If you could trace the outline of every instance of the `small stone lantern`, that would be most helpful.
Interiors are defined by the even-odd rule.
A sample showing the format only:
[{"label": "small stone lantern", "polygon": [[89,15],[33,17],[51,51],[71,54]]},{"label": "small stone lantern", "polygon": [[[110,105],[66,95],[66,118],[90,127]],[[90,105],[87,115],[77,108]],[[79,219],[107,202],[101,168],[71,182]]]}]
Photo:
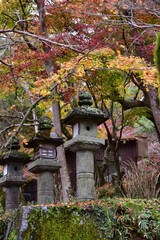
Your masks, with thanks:
[{"label": "small stone lantern", "polygon": [[77,197],[80,200],[89,200],[94,199],[94,152],[101,146],[105,144],[105,140],[97,138],[97,126],[106,121],[109,117],[103,113],[99,109],[92,107],[92,98],[89,92],[82,92],[79,97],[79,107],[73,110],[70,115],[67,116],[62,122],[67,125],[72,125],[73,138],[64,144],[65,149],[69,149],[74,152],[76,152],[76,165]]},{"label": "small stone lantern", "polygon": [[57,154],[56,147],[57,147],[63,143],[63,138],[59,138],[56,134],[53,134],[51,138],[50,136],[50,132],[52,127],[52,125],[51,121],[49,117],[42,117],[39,122],[38,132],[33,139],[31,139],[25,147],[30,148],[34,148],[34,161],[29,164],[27,169],[33,173],[39,174],[38,175],[38,191],[37,195],[38,203],[41,204],[48,204],[53,202],[54,200],[54,184],[53,173],[54,173],[59,170],[61,166],[61,162],[57,160]]},{"label": "small stone lantern", "polygon": [[20,149],[19,140],[15,138],[10,147],[6,153],[0,157],[0,165],[3,165],[3,176],[0,180],[0,186],[4,188],[3,189],[6,194],[5,203],[5,208],[6,212],[13,210],[19,207],[19,202],[20,188],[26,181],[23,177],[23,166],[29,162],[30,160],[29,156],[25,153],[19,152],[18,150]]}]

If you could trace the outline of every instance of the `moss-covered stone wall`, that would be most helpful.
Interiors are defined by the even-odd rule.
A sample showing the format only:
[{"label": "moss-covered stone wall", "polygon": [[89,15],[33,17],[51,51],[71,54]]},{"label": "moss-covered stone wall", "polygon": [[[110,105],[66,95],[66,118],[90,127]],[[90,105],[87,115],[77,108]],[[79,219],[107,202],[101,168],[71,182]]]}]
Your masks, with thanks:
[{"label": "moss-covered stone wall", "polygon": [[148,201],[146,200],[118,199],[113,199],[111,200],[105,200],[85,202],[77,202],[73,203],[43,206],[29,206],[23,207],[15,213],[9,229],[7,239],[10,240],[32,240],[30,239],[39,240],[88,240],[109,239],[107,240],[116,239],[114,240],[131,239],[137,240],[144,239],[150,239],[155,240],[160,239],[160,201],[156,199]]}]

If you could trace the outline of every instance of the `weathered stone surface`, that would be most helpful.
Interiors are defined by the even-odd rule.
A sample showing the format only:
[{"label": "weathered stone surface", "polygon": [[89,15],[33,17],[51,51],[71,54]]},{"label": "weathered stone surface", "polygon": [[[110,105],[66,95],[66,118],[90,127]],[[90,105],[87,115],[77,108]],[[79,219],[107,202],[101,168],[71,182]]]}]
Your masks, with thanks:
[{"label": "weathered stone surface", "polygon": [[9,187],[14,185],[18,186],[22,186],[26,181],[26,179],[21,176],[22,177],[18,176],[2,176],[4,177],[0,178],[0,186],[3,187]]},{"label": "weathered stone surface", "polygon": [[76,154],[76,166],[77,184],[77,196],[79,200],[89,200],[94,199],[94,155],[93,151],[77,151]]},{"label": "weathered stone surface", "polygon": [[79,123],[79,134],[82,136],[92,137],[97,138],[97,126],[96,122],[95,122],[92,120],[88,121],[85,119],[86,120],[81,120]]},{"label": "weathered stone surface", "polygon": [[36,159],[38,160],[34,161],[28,165],[28,170],[34,173],[37,173],[45,171],[49,171],[53,173],[59,170],[61,166],[61,162],[57,160],[47,159]]},{"label": "weathered stone surface", "polygon": [[85,136],[81,136],[79,135],[74,138],[73,138],[65,143],[64,145],[65,149],[69,149],[74,152],[80,150],[90,150],[95,151],[101,146],[105,144],[105,140],[104,139],[94,138]]},{"label": "weathered stone surface", "polygon": [[19,198],[20,188],[17,186],[11,186],[3,189],[6,194],[5,207],[5,211],[8,212],[14,210],[19,207]]},{"label": "weathered stone surface", "polygon": [[38,203],[41,204],[46,204],[53,203],[54,195],[53,182],[54,184],[53,173],[51,172],[44,171],[46,172],[42,172],[38,174]]}]

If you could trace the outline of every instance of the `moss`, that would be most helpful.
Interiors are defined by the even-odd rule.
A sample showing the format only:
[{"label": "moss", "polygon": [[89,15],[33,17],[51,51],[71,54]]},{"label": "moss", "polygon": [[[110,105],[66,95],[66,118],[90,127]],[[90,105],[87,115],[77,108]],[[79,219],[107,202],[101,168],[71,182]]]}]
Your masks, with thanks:
[{"label": "moss", "polygon": [[[113,240],[132,239],[159,239],[160,235],[160,200],[156,199],[147,200],[143,199],[130,199],[117,198],[113,199],[103,199],[98,201],[80,202],[54,205],[44,206],[27,206],[21,209],[14,218],[11,227],[11,232],[8,240],[17,239],[29,240],[31,239],[38,240],[83,240],[97,240],[104,239],[108,240],[115,239]],[[26,218],[27,220],[27,228],[24,232],[19,232],[22,217],[26,225]],[[15,238],[17,234],[19,238]]]},{"label": "moss", "polygon": [[46,116],[42,116],[39,120],[39,122],[38,129],[41,130],[51,130],[52,128],[52,122],[50,118]]},{"label": "moss", "polygon": [[37,240],[41,239],[42,240],[47,240],[45,239],[52,240],[69,240],[73,239],[75,240],[79,240],[83,239],[88,240],[98,239],[99,235],[99,233],[96,228],[96,226],[95,219],[90,217],[90,218],[82,212],[78,212],[77,210],[73,211],[66,207],[64,208],[59,208],[48,210],[48,212],[42,211],[33,211],[29,218],[29,225],[28,229],[23,235],[23,239],[25,240],[29,240],[32,235],[32,239]]},{"label": "moss", "polygon": [[17,237],[15,229],[13,232],[11,232],[9,237],[8,240],[17,240]]},{"label": "moss", "polygon": [[103,113],[100,109],[90,106],[82,106],[78,108],[77,107],[77,111],[79,111],[83,113],[90,114],[90,113],[97,114],[103,114]]},{"label": "moss", "polygon": [[159,78],[160,76],[160,31],[157,35],[156,47],[154,51],[155,62],[159,73]]},{"label": "moss", "polygon": [[0,188],[0,207],[1,211],[4,211],[5,207],[5,194],[1,186]]}]

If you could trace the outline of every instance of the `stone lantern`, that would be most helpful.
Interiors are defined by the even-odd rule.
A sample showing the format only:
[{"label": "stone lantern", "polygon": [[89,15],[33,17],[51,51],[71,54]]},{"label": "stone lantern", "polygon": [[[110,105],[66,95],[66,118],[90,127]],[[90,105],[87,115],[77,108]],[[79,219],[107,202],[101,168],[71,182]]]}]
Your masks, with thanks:
[{"label": "stone lantern", "polygon": [[38,175],[38,191],[37,195],[38,203],[41,204],[48,204],[53,202],[54,200],[54,184],[53,173],[54,173],[59,170],[61,166],[61,162],[57,160],[57,154],[56,147],[57,147],[63,143],[63,138],[59,138],[56,134],[51,135],[50,137],[50,133],[52,126],[52,125],[51,121],[49,117],[42,117],[39,122],[38,132],[33,139],[31,139],[25,147],[30,148],[34,148],[34,161],[29,164],[27,169],[33,173],[39,174]]},{"label": "stone lantern", "polygon": [[65,143],[64,147],[76,153],[76,164],[77,198],[80,200],[89,200],[94,199],[94,152],[101,146],[105,144],[105,140],[97,138],[97,126],[104,122],[108,119],[108,115],[106,115],[96,108],[92,107],[92,98],[89,92],[82,92],[79,97],[79,107],[75,108],[62,122],[67,125],[72,125],[73,138]]},{"label": "stone lantern", "polygon": [[10,147],[6,153],[0,157],[0,165],[3,165],[3,176],[0,180],[0,186],[4,188],[3,189],[6,194],[5,201],[5,208],[6,212],[13,210],[19,207],[19,202],[20,188],[26,181],[23,177],[23,166],[29,162],[30,160],[29,156],[25,153],[19,152],[18,150],[20,149],[19,140],[15,138]]}]

